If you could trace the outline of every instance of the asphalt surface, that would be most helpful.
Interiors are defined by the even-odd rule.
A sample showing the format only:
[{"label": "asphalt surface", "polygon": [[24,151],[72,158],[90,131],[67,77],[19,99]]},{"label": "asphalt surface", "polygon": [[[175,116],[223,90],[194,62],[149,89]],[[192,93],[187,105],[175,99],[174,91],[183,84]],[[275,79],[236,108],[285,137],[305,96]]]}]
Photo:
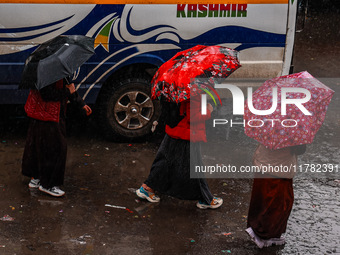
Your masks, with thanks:
[{"label": "asphalt surface", "polygon": [[[272,247],[260,250],[252,243],[244,231],[252,183],[251,179],[208,179],[212,192],[225,200],[223,206],[216,210],[201,210],[195,207],[196,201],[183,201],[162,195],[160,204],[150,204],[137,198],[134,192],[146,178],[162,138],[161,134],[154,135],[148,141],[137,143],[112,143],[103,139],[92,121],[76,120],[70,121],[68,129],[68,155],[64,189],[67,195],[62,198],[54,198],[35,190],[28,190],[28,178],[21,176],[20,167],[27,129],[27,119],[20,117],[22,109],[1,106],[0,134],[0,254],[35,254],[39,255],[54,254],[224,254],[340,254],[339,241],[340,232],[339,221],[340,210],[339,191],[340,184],[337,178],[307,179],[297,177],[294,184],[295,194],[295,203],[287,228],[287,244],[279,247]],[[322,12],[307,19],[304,30],[296,35],[296,43],[294,57],[295,72],[306,70],[336,91],[328,110],[326,119],[315,140],[305,155],[301,157],[301,163],[312,163],[339,164],[340,115],[339,117],[340,97],[339,65],[340,60],[339,31],[338,25],[340,21],[338,12]],[[254,148],[254,143],[246,139],[238,129],[230,132],[230,149],[225,153],[236,162],[249,159]],[[124,209],[104,206],[108,205],[127,207]]]}]

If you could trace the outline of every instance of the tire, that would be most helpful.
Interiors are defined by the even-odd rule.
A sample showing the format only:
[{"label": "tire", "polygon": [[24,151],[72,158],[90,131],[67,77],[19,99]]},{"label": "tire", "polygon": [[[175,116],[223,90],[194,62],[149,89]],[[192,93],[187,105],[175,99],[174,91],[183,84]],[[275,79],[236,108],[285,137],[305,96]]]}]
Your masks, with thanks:
[{"label": "tire", "polygon": [[120,140],[131,141],[143,138],[150,134],[153,122],[159,118],[160,114],[160,103],[157,101],[152,101],[150,96],[151,90],[150,80],[147,76],[141,75],[136,75],[136,78],[121,78],[121,79],[103,87],[98,99],[98,110],[97,114],[100,126],[104,135],[107,139],[115,141]]}]

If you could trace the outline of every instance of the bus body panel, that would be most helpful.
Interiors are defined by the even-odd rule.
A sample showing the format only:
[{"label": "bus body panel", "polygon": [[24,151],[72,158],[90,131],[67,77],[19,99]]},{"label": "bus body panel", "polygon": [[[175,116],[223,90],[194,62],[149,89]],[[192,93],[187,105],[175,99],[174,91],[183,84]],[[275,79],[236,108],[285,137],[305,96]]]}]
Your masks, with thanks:
[{"label": "bus body panel", "polygon": [[[0,4],[0,74],[2,78],[0,82],[0,103],[24,103],[26,93],[16,92],[26,58],[39,44],[55,37],[60,34],[81,34],[90,36],[95,38],[95,55],[85,64],[81,67],[75,83],[86,101],[94,103],[101,85],[118,69],[129,64],[147,63],[158,67],[177,52],[198,44],[213,45],[221,45],[233,48],[239,51],[242,67],[235,72],[231,77],[254,78],[268,78],[281,75],[282,71],[286,45],[289,4],[166,4],[162,5],[154,4],[125,4],[108,5],[96,4]],[[11,100],[7,97],[16,97]]]},{"label": "bus body panel", "polygon": [[157,68],[179,51],[201,44],[206,45],[221,45],[238,50],[242,66],[231,75],[229,79],[236,78],[270,78],[288,73],[291,63],[294,41],[297,0],[232,0],[228,3],[222,3],[198,4],[191,0],[184,4],[170,0],[152,0],[145,4],[145,0],[138,0],[131,4],[124,0],[117,1],[113,4],[106,0],[14,0],[0,0],[0,94],[0,104],[24,104],[29,90],[17,90],[26,59],[40,44],[62,34],[75,34],[86,35],[95,39],[95,54],[74,73],[73,79],[79,93],[88,104],[95,104],[97,122],[103,135],[109,139],[122,138],[134,139],[147,136],[160,116],[160,104],[150,99],[150,81]]}]

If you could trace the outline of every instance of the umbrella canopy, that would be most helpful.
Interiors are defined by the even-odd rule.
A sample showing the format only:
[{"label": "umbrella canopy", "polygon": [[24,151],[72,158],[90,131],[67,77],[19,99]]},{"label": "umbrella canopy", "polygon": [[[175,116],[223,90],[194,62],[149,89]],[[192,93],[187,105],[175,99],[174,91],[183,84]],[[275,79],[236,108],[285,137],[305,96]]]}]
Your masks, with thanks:
[{"label": "umbrella canopy", "polygon": [[53,83],[61,79],[71,75],[94,54],[94,39],[86,36],[78,35],[61,35],[42,44],[27,58],[19,87],[20,88],[35,88],[39,90],[44,87]]},{"label": "umbrella canopy", "polygon": [[[173,57],[162,65],[158,70],[152,80],[152,99],[159,99],[163,96],[166,101],[177,102],[177,103],[188,99],[193,96],[197,95],[202,91],[201,89],[213,88],[214,78],[226,78],[238,68],[241,66],[238,59],[238,52],[228,48],[220,46],[209,46],[197,45],[195,47],[179,52]],[[203,80],[200,82],[198,78],[209,78],[209,80]]]},{"label": "umbrella canopy", "polygon": [[[277,149],[292,146],[312,143],[314,137],[324,121],[327,108],[330,102],[334,92],[307,72],[301,72],[294,74],[275,78],[267,81],[253,93],[252,100],[254,108],[258,110],[267,110],[271,108],[273,103],[273,88],[278,88],[277,95],[277,108],[273,113],[266,115],[258,115],[251,112],[246,101],[244,118],[245,122],[245,134],[261,143],[270,149]],[[298,107],[294,104],[286,104],[286,115],[282,115],[282,109],[281,94],[282,88],[296,88],[302,88],[307,89],[310,93],[311,97],[309,101],[302,104],[303,106],[311,115],[307,115]],[[306,93],[294,92],[285,93],[287,99],[302,99],[306,97]]]}]

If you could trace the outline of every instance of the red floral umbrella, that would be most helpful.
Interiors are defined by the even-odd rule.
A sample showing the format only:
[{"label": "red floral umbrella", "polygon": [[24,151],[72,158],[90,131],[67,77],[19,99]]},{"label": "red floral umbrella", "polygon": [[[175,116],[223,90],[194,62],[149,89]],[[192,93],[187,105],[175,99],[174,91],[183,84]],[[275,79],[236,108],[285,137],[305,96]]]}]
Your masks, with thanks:
[{"label": "red floral umbrella", "polygon": [[[191,97],[201,93],[202,89],[210,89],[214,90],[212,86],[214,83],[214,78],[226,78],[238,68],[241,66],[238,59],[238,52],[228,48],[220,46],[208,46],[198,45],[184,51],[179,52],[173,57],[162,65],[158,70],[152,80],[152,99],[161,99],[162,95],[167,101],[177,102],[177,103],[188,99]],[[209,78],[209,81],[205,80],[199,81],[195,78]]]},{"label": "red floral umbrella", "polygon": [[[292,146],[312,143],[314,137],[321,126],[325,118],[327,108],[334,93],[335,92],[305,71],[290,75],[278,77],[267,81],[253,93],[252,100],[254,108],[258,110],[266,110],[271,109],[273,100],[272,96],[273,92],[273,88],[278,88],[277,95],[277,108],[273,113],[266,115],[256,115],[250,111],[247,102],[245,104],[245,112],[244,116],[245,124],[245,131],[246,135],[258,141],[270,149],[277,149]],[[310,92],[311,96],[310,100],[302,104],[311,115],[306,115],[294,104],[286,104],[286,115],[282,115],[281,110],[281,91],[283,87],[288,88],[302,88],[306,89]],[[306,97],[306,93],[290,92],[286,92],[286,99],[302,99]]]}]

